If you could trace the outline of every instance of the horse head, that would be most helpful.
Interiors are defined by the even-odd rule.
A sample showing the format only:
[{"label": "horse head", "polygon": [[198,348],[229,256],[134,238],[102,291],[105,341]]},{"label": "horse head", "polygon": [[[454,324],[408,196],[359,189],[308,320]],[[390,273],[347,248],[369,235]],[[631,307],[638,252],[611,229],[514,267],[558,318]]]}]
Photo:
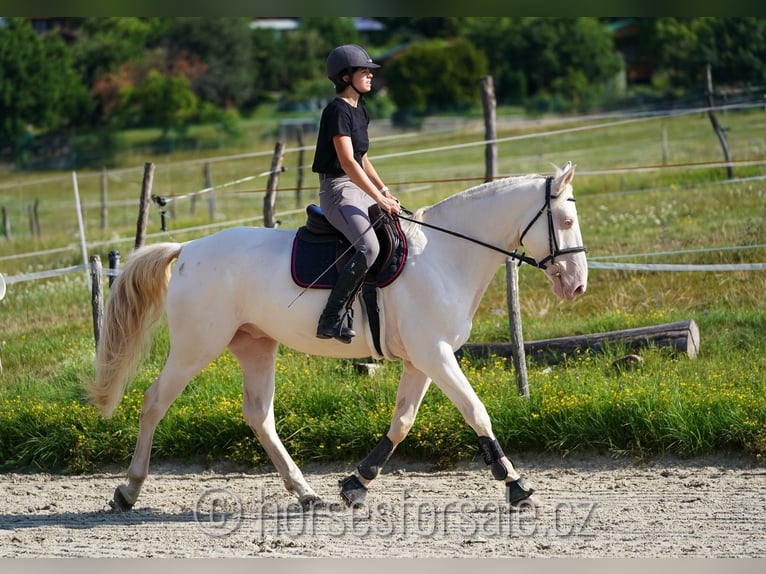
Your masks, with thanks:
[{"label": "horse head", "polygon": [[520,235],[519,242],[533,260],[535,265],[544,270],[552,285],[554,293],[562,299],[572,300],[585,292],[587,287],[587,262],[578,220],[572,185],[575,169],[570,161],[562,168],[557,170],[555,176],[545,179],[545,200],[542,208],[535,212],[536,206],[530,208],[530,222]]}]

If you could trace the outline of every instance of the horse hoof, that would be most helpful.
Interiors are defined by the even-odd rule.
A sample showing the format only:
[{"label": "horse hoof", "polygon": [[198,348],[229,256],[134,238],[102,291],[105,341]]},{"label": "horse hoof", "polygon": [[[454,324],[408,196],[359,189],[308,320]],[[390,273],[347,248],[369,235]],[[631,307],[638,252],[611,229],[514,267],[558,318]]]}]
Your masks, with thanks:
[{"label": "horse hoof", "polygon": [[121,490],[121,486],[118,486],[115,490],[113,500],[109,501],[110,506],[114,512],[124,512],[129,511],[133,508],[134,503],[129,502],[123,494]]},{"label": "horse hoof", "polygon": [[299,502],[303,511],[310,511],[324,508],[325,504],[323,500],[317,495],[313,494],[309,494],[303,496],[299,498]]},{"label": "horse hoof", "polygon": [[510,509],[512,512],[516,512],[537,511],[542,504],[540,500],[536,494],[535,494],[521,500],[515,503],[510,503]]},{"label": "horse hoof", "polygon": [[362,506],[366,497],[368,490],[359,480],[356,475],[351,475],[339,482],[341,489],[340,496],[347,506],[352,508]]},{"label": "horse hoof", "polygon": [[512,507],[518,507],[523,504],[530,498],[535,491],[529,484],[525,477],[519,477],[518,479],[506,483],[506,498]]}]

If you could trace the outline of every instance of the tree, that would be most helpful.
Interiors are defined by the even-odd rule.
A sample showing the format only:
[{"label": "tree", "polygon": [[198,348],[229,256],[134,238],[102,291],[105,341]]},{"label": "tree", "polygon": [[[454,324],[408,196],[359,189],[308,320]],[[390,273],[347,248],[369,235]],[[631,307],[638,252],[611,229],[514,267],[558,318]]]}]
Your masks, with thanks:
[{"label": "tree", "polygon": [[400,114],[415,114],[420,116],[437,111],[466,107],[479,102],[479,79],[487,73],[487,59],[469,40],[459,39],[450,43],[439,40],[432,40],[417,42],[406,49],[385,68],[385,75],[392,101],[396,104]]},{"label": "tree", "polygon": [[77,28],[77,40],[71,47],[76,67],[86,86],[91,86],[103,75],[116,72],[123,63],[139,59],[144,55],[147,46],[157,39],[153,33],[159,26],[155,21],[134,17],[90,17],[84,19]]},{"label": "tree", "polygon": [[327,44],[316,30],[308,29],[298,29],[283,39],[278,50],[280,65],[279,87],[288,91],[299,83],[320,80],[325,80],[330,87],[330,84],[326,77],[324,62],[329,52],[326,48]]},{"label": "tree", "polygon": [[135,120],[159,127],[163,130],[162,138],[166,139],[171,129],[180,134],[184,134],[190,122],[198,112],[199,101],[191,89],[188,81],[182,74],[166,75],[153,68],[147,74],[142,84],[124,91],[122,113],[131,117]]},{"label": "tree", "polygon": [[448,17],[382,17],[378,19],[385,24],[390,31],[389,35],[397,34],[407,39],[431,39],[440,38],[444,39],[458,36],[461,31],[465,17],[450,16]]},{"label": "tree", "polygon": [[510,54],[512,61],[522,63],[528,80],[528,88],[530,92],[553,89],[554,80],[567,77],[570,69],[580,70],[590,84],[607,82],[620,70],[620,60],[607,29],[594,18],[527,18],[522,21],[520,30],[524,40],[523,53]]},{"label": "tree", "polygon": [[10,18],[6,27],[0,27],[0,146],[8,146],[16,158],[22,137],[31,130],[41,132],[61,130],[70,125],[70,119],[79,115],[81,109],[87,108],[91,101],[74,68],[71,54],[60,37],[55,33],[43,37],[37,34],[24,18]]},{"label": "tree", "polygon": [[92,118],[78,118],[78,124],[83,126],[114,127],[108,124],[114,119],[114,111],[120,100],[122,89],[133,85],[133,79],[128,72],[146,57],[148,47],[157,44],[167,31],[168,20],[138,18],[134,17],[90,17],[82,20],[77,27],[77,41],[72,44],[71,49],[77,69],[82,79],[83,84],[89,88],[95,103]]},{"label": "tree", "polygon": [[326,56],[334,47],[345,44],[360,44],[360,36],[354,25],[352,17],[303,17],[300,22],[300,30],[305,31],[314,30],[321,39],[322,44],[320,50],[323,53],[322,62]]},{"label": "tree", "polygon": [[249,66],[251,73],[251,98],[245,102],[245,108],[254,108],[263,101],[269,99],[269,95],[279,83],[280,71],[283,65],[279,53],[280,40],[278,34],[269,29],[254,29],[252,35],[251,62]]},{"label": "tree", "polygon": [[716,82],[727,83],[761,82],[766,80],[766,19],[737,17],[733,18],[658,18],[656,24],[656,35],[659,52],[658,65],[668,76],[675,87],[686,88],[703,86],[706,65],[711,64]]},{"label": "tree", "polygon": [[732,83],[763,82],[766,78],[766,19],[749,17],[718,18],[713,28],[714,38],[718,57],[716,61],[711,63],[714,67],[717,80],[724,83]]},{"label": "tree", "polygon": [[605,26],[595,18],[469,18],[466,23],[466,36],[488,55],[490,73],[497,78],[496,83],[499,101],[517,100],[520,88],[526,89],[526,96],[543,91],[550,92],[565,91],[569,97],[579,98],[584,87],[603,85],[614,77],[621,67],[621,59],[615,49],[609,33]]},{"label": "tree", "polygon": [[249,19],[237,17],[184,17],[175,20],[167,36],[168,54],[168,72],[173,73],[194,70],[194,74],[187,75],[195,94],[201,99],[221,107],[239,107],[251,97],[253,86],[252,77],[252,42]]},{"label": "tree", "polygon": [[527,85],[525,69],[519,63],[510,59],[507,54],[519,53],[522,49],[521,37],[518,32],[520,24],[518,18],[504,17],[497,18],[483,17],[466,18],[464,36],[473,42],[485,55],[488,61],[488,71],[493,77],[498,102],[518,104],[523,103],[527,95]]}]

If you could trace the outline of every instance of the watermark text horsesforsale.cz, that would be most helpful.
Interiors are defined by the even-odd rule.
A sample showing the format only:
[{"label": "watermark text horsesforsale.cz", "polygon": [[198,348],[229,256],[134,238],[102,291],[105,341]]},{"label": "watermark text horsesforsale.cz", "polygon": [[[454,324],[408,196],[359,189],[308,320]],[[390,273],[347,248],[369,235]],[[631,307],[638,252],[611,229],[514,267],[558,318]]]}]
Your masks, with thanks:
[{"label": "watermark text horsesforsale.cz", "polygon": [[594,537],[590,524],[597,509],[597,503],[585,501],[559,501],[542,506],[522,505],[518,508],[511,509],[508,504],[492,502],[482,503],[470,499],[452,500],[416,500],[406,488],[397,498],[352,509],[338,502],[305,512],[297,501],[287,503],[268,498],[263,490],[245,500],[231,488],[211,488],[200,491],[193,508],[194,519],[199,528],[209,536],[221,537],[244,531],[248,534],[263,538],[269,536],[306,537],[320,536],[339,537],[353,536],[360,537],[440,538],[457,535],[470,538],[511,537]]}]

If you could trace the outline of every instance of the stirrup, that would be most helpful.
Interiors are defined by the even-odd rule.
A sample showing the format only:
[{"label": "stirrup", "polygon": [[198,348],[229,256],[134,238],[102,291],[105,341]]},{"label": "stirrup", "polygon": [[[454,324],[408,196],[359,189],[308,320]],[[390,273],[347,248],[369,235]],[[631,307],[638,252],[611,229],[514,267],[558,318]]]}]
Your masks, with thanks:
[{"label": "stirrup", "polygon": [[339,318],[332,324],[327,324],[323,325],[321,319],[317,328],[316,337],[323,339],[328,339],[333,338],[345,344],[350,344],[353,338],[356,334],[354,330],[346,326],[341,318]]}]

